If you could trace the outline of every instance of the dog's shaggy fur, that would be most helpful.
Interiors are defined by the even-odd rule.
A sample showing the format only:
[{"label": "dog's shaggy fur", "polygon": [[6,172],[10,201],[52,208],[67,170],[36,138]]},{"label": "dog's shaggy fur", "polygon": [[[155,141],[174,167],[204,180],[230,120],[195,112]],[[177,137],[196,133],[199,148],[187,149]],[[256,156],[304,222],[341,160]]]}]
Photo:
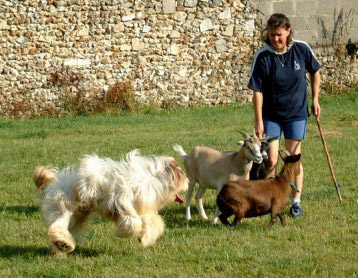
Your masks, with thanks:
[{"label": "dog's shaggy fur", "polygon": [[176,194],[186,191],[188,187],[188,179],[173,157],[157,156],[141,157],[136,149],[127,154],[126,158],[119,161],[114,161],[108,158],[100,158],[96,155],[86,156],[80,160],[78,164],[59,171],[49,166],[38,167],[34,174],[33,179],[41,194],[41,209],[48,228],[49,248],[53,255],[62,255],[72,252],[75,248],[76,242],[80,241],[84,225],[90,214],[96,212],[116,223],[116,234],[120,237],[134,236],[139,239],[143,247],[152,245],[164,230],[164,223],[157,210],[167,203],[175,200]]}]

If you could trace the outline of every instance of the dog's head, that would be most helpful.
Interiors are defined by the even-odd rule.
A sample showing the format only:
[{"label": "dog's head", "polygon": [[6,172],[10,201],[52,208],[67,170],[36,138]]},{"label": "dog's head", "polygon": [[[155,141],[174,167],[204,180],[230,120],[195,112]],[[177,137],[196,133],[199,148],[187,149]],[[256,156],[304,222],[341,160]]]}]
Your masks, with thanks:
[{"label": "dog's head", "polygon": [[169,199],[175,201],[173,200],[177,200],[177,194],[179,194],[188,190],[188,179],[185,173],[180,167],[176,160],[172,157],[168,157],[166,161],[166,166],[165,170],[168,174],[169,175],[171,180],[169,186],[170,193]]}]

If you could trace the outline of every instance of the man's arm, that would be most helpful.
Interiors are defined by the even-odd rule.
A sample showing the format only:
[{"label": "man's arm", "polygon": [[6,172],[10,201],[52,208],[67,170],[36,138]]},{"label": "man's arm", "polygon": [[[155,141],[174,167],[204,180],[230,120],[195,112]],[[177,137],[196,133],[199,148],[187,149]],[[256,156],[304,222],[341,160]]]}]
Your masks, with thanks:
[{"label": "man's arm", "polygon": [[311,110],[312,108],[312,112],[318,119],[320,118],[321,110],[319,102],[320,86],[320,73],[318,70],[317,72],[311,75],[311,82],[312,100],[312,105]]},{"label": "man's arm", "polygon": [[264,133],[264,127],[263,123],[262,114],[263,98],[262,93],[254,91],[253,94],[253,106],[255,118],[255,128],[256,134],[258,137],[262,137]]}]

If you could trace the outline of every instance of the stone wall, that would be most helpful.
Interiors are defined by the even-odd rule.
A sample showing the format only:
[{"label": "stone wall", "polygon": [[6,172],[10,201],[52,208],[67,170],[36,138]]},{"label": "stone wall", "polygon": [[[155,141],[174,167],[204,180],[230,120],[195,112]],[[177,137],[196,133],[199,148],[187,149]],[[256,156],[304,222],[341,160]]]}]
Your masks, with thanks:
[{"label": "stone wall", "polygon": [[[250,93],[246,87],[253,55],[260,46],[262,13],[254,1],[238,0],[153,0],[149,1],[131,0],[44,0],[32,1],[2,0],[0,7],[0,115],[6,115],[17,105],[31,111],[35,114],[49,108],[61,110],[63,106],[63,95],[74,95],[85,92],[86,97],[103,94],[118,81],[130,81],[134,87],[136,99],[141,102],[165,107],[168,103],[184,106],[203,104],[211,105],[250,100]],[[330,66],[333,71],[327,78],[334,82],[338,74],[340,83],[350,86],[358,79],[356,59],[351,59],[343,52],[339,59],[331,52],[336,49],[325,46],[317,49],[323,62]],[[341,76],[343,69],[336,74],[338,61],[350,75]]]}]

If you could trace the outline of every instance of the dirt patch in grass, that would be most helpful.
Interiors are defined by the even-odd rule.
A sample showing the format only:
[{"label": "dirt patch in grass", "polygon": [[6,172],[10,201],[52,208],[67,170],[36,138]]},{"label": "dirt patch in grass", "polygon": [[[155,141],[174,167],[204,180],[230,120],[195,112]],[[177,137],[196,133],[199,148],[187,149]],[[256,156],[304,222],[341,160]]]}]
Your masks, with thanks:
[{"label": "dirt patch in grass", "polygon": [[[336,131],[322,131],[322,134],[324,138],[330,138],[341,137],[344,135],[340,132]],[[312,137],[320,137],[319,133],[317,131],[316,134]]]}]

